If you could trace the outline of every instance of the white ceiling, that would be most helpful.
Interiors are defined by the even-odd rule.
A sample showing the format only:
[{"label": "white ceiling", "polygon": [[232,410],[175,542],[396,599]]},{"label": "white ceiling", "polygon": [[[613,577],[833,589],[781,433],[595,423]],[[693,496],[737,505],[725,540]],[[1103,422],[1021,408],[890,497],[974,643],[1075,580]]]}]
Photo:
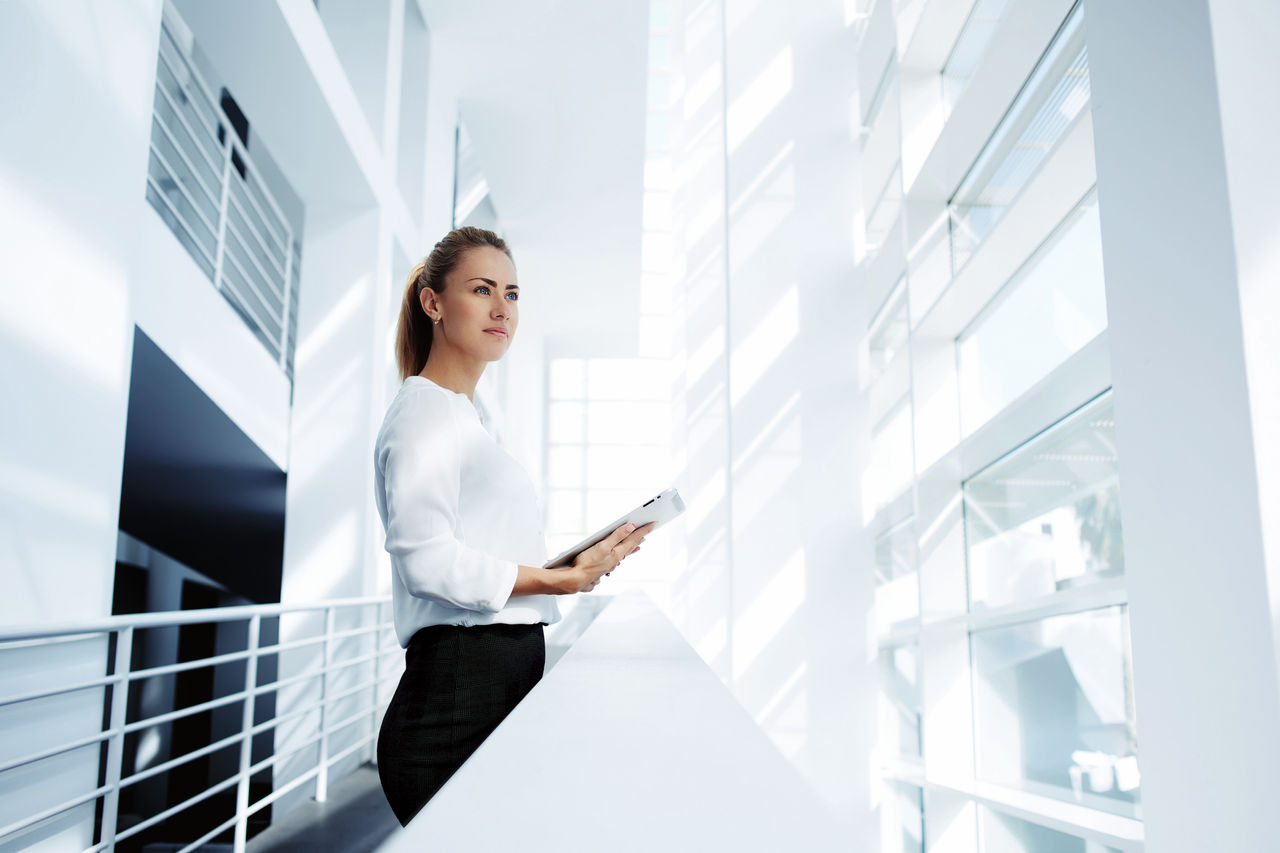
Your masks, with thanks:
[{"label": "white ceiling", "polygon": [[524,292],[521,313],[539,327],[553,349],[569,352],[576,341],[594,355],[619,355],[635,348],[638,309],[648,27],[648,0],[545,0],[418,0],[432,35],[432,47],[457,83],[460,112],[488,180],[492,198],[517,261]]}]

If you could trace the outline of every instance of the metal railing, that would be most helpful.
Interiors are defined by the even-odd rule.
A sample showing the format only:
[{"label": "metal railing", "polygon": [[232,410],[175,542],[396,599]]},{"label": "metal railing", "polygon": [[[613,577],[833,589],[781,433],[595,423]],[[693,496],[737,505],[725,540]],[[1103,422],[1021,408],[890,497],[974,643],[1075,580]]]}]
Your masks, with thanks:
[{"label": "metal railing", "polygon": [[212,92],[178,42],[167,19],[167,8],[159,48],[146,197],[201,269],[262,341],[288,376],[292,376],[300,250],[289,223]]},{"label": "metal railing", "polygon": [[[98,729],[0,762],[0,785],[9,790],[14,774],[95,746],[96,783],[68,796],[66,774],[49,773],[49,795],[63,798],[0,827],[0,847],[7,849],[72,810],[93,805],[98,812],[87,853],[115,849],[116,845],[167,821],[168,843],[177,832],[182,851],[192,851],[231,831],[236,852],[245,850],[250,818],[287,794],[314,780],[316,800],[326,799],[330,770],[348,758],[370,758],[392,682],[404,669],[400,650],[390,619],[390,597],[339,599],[303,605],[257,605],[110,617],[71,624],[0,630],[0,654],[29,654],[44,647],[98,638],[103,676],[25,690],[11,690],[20,669],[6,660],[0,697],[0,711],[59,697],[103,720]],[[237,771],[172,804],[166,801],[154,814],[131,813],[129,826],[120,826],[122,790],[230,748],[238,749]],[[175,757],[125,772],[126,738],[135,735],[133,753],[139,753],[137,734],[222,708],[233,714],[238,703],[240,712],[238,730]],[[140,691],[140,684],[207,667],[243,666],[243,680],[230,692],[184,707],[130,720],[130,695]],[[141,632],[153,629],[223,625],[245,624],[243,648],[134,670]],[[182,824],[175,830],[172,818],[234,787],[235,800],[211,827]],[[262,662],[278,670],[283,655],[308,649],[316,661],[290,659],[297,673],[264,681]],[[323,621],[323,627],[309,635],[285,639],[280,633],[287,619]],[[271,790],[251,802],[250,780],[266,771],[273,774]],[[295,695],[281,713],[280,696],[286,688],[313,693]],[[262,750],[262,734],[274,739],[270,750]],[[305,627],[290,621],[292,634]],[[297,723],[291,731],[284,731],[285,723]]]}]

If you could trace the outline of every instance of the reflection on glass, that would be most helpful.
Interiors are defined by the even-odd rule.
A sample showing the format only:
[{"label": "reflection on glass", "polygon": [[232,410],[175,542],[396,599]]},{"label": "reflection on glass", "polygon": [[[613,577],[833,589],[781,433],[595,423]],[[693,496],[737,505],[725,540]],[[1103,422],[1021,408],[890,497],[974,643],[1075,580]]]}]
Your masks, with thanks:
[{"label": "reflection on glass", "polygon": [[881,634],[886,633],[895,625],[919,618],[919,600],[918,577],[914,563],[915,535],[913,519],[909,518],[878,535],[875,542],[876,598],[877,623]]},{"label": "reflection on glass", "polygon": [[986,780],[1136,818],[1140,792],[1135,711],[1126,606],[1115,606],[1012,626],[973,632],[971,636],[975,689],[975,733],[978,777]]},{"label": "reflection on glass", "polygon": [[1089,193],[957,339],[962,429],[967,436],[1107,328],[1107,319],[1101,245],[1096,193]]},{"label": "reflection on glass", "polygon": [[1007,0],[977,0],[963,29],[958,37],[951,54],[942,70],[942,88],[944,102],[949,113],[966,87],[974,71],[985,52],[1007,5]]},{"label": "reflection on glass", "polygon": [[1045,52],[1015,100],[956,191],[951,202],[952,272],[958,271],[1076,119],[1090,103],[1090,86],[1081,7],[1077,5]]},{"label": "reflection on glass", "polygon": [[980,807],[980,850],[984,853],[1121,853],[1116,849],[1097,842],[1070,835],[994,811],[986,807]]},{"label": "reflection on glass", "polygon": [[870,324],[869,349],[870,381],[874,383],[898,354],[906,349],[909,331],[908,307],[904,277],[900,278],[887,299]]},{"label": "reflection on glass", "polygon": [[868,256],[876,253],[889,237],[893,227],[898,220],[903,201],[901,177],[901,168],[899,164],[893,171],[873,208],[868,213],[866,225],[866,252]]},{"label": "reflection on glass", "polygon": [[924,853],[923,812],[923,790],[918,786],[899,781],[884,781],[883,786],[883,799],[881,805],[881,853]]},{"label": "reflection on glass", "polygon": [[919,642],[912,643],[882,648],[878,657],[880,689],[878,706],[879,712],[880,749],[884,757],[918,759],[921,755],[921,712]]},{"label": "reflection on glass", "polygon": [[965,535],[971,610],[976,610],[1044,596],[1063,589],[1121,575],[1125,572],[1113,406],[1109,395],[1084,408],[974,476],[963,485]]},{"label": "reflection on glass", "polygon": [[883,419],[879,425],[873,429],[871,439],[871,458],[863,474],[863,496],[865,509],[872,515],[902,493],[910,484],[913,473],[912,418],[912,406],[909,398],[905,397]]}]

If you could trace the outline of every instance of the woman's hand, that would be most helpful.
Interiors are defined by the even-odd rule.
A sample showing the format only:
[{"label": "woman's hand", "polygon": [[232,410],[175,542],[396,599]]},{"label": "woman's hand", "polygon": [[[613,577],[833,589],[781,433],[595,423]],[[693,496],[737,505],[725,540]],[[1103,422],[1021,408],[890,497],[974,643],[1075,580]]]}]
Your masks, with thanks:
[{"label": "woman's hand", "polygon": [[637,529],[635,525],[629,523],[618,528],[603,540],[580,554],[570,568],[562,570],[564,592],[569,594],[590,591],[598,585],[602,577],[616,568],[626,557],[635,552],[656,523],[651,523]]}]

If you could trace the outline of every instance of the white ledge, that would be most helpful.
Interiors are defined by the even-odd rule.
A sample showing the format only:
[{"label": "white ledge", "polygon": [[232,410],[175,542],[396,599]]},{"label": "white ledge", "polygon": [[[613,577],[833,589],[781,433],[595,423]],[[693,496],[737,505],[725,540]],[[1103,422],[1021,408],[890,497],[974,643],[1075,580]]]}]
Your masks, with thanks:
[{"label": "white ledge", "polygon": [[662,613],[640,592],[616,597],[557,664],[412,822],[381,846],[381,853],[433,850],[609,851],[830,850],[847,848],[834,816]]}]

